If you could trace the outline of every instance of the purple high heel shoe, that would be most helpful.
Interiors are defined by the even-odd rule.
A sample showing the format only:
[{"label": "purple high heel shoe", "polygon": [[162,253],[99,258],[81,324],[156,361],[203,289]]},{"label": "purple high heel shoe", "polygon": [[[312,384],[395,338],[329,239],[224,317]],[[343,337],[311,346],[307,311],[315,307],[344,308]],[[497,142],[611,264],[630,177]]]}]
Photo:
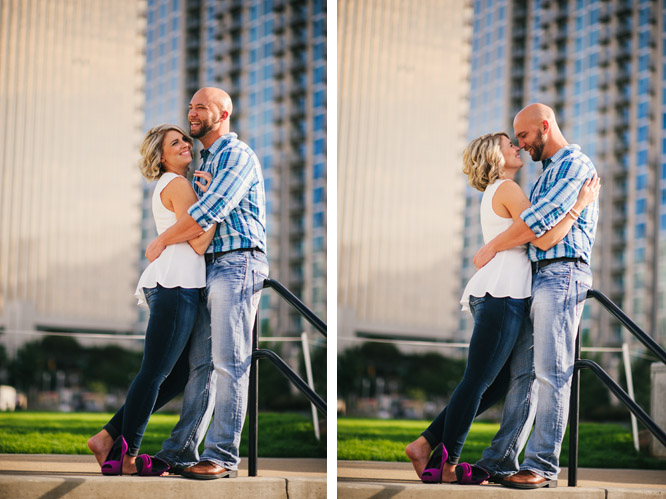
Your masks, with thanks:
[{"label": "purple high heel shoe", "polygon": [[152,457],[146,454],[143,454],[138,456],[136,461],[137,475],[142,476],[161,476],[170,470],[170,465],[161,459],[156,457]]},{"label": "purple high heel shoe", "polygon": [[482,468],[468,463],[460,463],[455,469],[457,480],[458,483],[464,485],[480,485],[485,481],[489,480],[490,476],[488,472]]},{"label": "purple high heel shoe", "polygon": [[424,483],[441,483],[444,464],[448,458],[448,453],[442,442],[435,447],[435,448],[431,455],[427,464],[421,475],[421,481]]},{"label": "purple high heel shoe", "polygon": [[128,445],[122,435],[119,435],[116,439],[103,464],[102,465],[101,470],[102,474],[111,476],[112,475],[122,475],[122,466],[124,458],[128,450]]}]

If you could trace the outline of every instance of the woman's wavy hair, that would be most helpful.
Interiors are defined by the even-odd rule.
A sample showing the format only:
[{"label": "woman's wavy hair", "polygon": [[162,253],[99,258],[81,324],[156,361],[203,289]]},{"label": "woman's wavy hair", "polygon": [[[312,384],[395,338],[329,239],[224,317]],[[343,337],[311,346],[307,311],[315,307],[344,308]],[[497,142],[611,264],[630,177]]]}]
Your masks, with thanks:
[{"label": "woman's wavy hair", "polygon": [[161,164],[162,150],[162,146],[166,133],[171,130],[179,132],[183,135],[183,140],[193,146],[193,139],[187,135],[186,131],[175,125],[163,124],[151,128],[146,134],[140,147],[140,152],[141,158],[139,165],[142,175],[149,181],[153,181],[159,179],[164,171],[163,165]]},{"label": "woman's wavy hair", "polygon": [[503,136],[510,140],[510,137],[504,132],[485,134],[473,140],[468,144],[463,153],[463,173],[468,174],[468,184],[478,190],[483,192],[488,186],[496,181],[504,172],[504,166],[505,162],[504,157],[500,148],[500,139]]}]

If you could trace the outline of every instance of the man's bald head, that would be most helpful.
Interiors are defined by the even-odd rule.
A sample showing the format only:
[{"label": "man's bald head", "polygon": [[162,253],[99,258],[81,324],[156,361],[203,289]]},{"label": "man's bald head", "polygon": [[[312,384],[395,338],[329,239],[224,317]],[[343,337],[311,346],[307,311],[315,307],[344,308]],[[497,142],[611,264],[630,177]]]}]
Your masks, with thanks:
[{"label": "man's bald head", "polygon": [[230,130],[229,119],[233,110],[233,106],[231,98],[228,93],[221,89],[213,87],[204,87],[197,91],[193,96],[190,102],[188,117],[191,135],[201,141],[206,149],[221,136],[227,134]]},{"label": "man's bald head", "polygon": [[517,113],[514,119],[514,131],[519,142],[519,146],[529,152],[533,161],[541,161],[551,156],[563,146],[567,144],[558,126],[553,109],[548,106],[541,103],[534,103],[527,106]]},{"label": "man's bald head", "polygon": [[194,94],[193,99],[198,98],[201,100],[209,102],[215,105],[220,113],[221,115],[225,110],[230,117],[233,110],[233,106],[231,98],[227,92],[219,88],[213,87],[203,87]]}]

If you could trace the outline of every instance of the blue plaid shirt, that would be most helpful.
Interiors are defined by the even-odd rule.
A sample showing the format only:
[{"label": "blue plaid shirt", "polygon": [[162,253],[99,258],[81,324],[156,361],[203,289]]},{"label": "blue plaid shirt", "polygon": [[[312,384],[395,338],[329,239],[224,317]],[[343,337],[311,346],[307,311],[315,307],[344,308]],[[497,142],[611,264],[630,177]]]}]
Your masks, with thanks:
[{"label": "blue plaid shirt", "polygon": [[236,133],[229,133],[219,138],[207,149],[202,150],[201,154],[203,161],[200,170],[211,173],[213,178],[207,192],[203,192],[194,184],[199,201],[190,207],[188,212],[202,228],[206,229],[216,222],[218,223],[216,233],[207,252],[221,252],[245,248],[258,248],[266,253],[266,208],[264,184],[260,163],[254,151],[246,144],[238,139]]},{"label": "blue plaid shirt", "polygon": [[[562,148],[550,158],[543,161],[543,172],[537,180],[530,193],[531,206],[520,215],[522,219],[539,238],[566,216],[577,200],[578,194],[586,179],[590,178],[597,172],[592,162],[580,149],[579,145],[569,145]],[[591,252],[595,237],[598,214],[598,200],[583,210],[580,216],[564,239],[547,251],[542,251],[530,243],[528,251],[530,260],[534,262],[541,260],[564,257],[581,258],[590,264]]]}]

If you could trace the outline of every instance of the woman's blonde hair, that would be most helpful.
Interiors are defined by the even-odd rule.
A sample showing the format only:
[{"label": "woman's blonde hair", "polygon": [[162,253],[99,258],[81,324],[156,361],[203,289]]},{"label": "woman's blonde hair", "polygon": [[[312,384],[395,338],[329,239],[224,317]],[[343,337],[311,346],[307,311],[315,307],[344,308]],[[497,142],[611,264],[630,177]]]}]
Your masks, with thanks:
[{"label": "woman's blonde hair", "polygon": [[504,167],[505,161],[500,147],[501,141],[501,137],[505,137],[510,140],[509,136],[503,132],[485,134],[473,140],[468,144],[463,153],[463,173],[468,174],[468,184],[478,190],[483,192],[488,186],[496,181],[504,172]]},{"label": "woman's blonde hair", "polygon": [[139,165],[142,175],[149,181],[153,181],[159,178],[165,170],[161,163],[163,141],[166,133],[172,130],[183,134],[183,140],[193,146],[193,141],[184,130],[175,125],[163,124],[152,128],[147,132],[140,147],[141,158]]}]

